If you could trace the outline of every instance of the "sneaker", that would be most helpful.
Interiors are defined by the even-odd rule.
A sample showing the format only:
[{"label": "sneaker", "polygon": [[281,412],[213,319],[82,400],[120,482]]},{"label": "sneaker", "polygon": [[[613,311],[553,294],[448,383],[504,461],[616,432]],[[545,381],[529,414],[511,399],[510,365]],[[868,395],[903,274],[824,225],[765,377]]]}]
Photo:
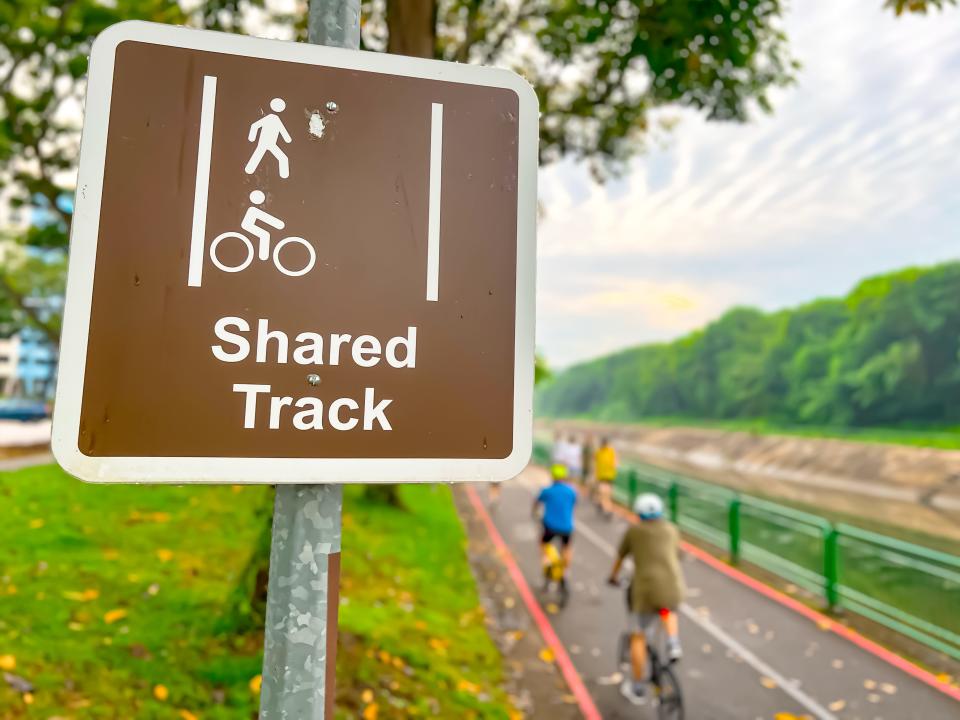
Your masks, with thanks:
[{"label": "sneaker", "polygon": [[683,654],[682,648],[679,639],[673,639],[667,642],[667,654],[670,662],[677,662],[682,658]]},{"label": "sneaker", "polygon": [[622,695],[633,705],[644,705],[647,701],[647,695],[644,683],[626,678],[621,685],[620,690]]}]

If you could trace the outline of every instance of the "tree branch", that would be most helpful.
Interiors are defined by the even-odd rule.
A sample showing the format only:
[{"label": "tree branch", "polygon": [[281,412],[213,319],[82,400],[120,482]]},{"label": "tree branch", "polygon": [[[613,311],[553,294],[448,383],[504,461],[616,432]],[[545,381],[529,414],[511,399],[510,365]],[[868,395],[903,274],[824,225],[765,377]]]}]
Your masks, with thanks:
[{"label": "tree branch", "polygon": [[43,319],[36,308],[31,306],[27,301],[27,297],[17,289],[10,281],[6,273],[0,272],[0,290],[6,293],[13,302],[30,320],[35,326],[43,332],[47,340],[56,348],[59,344],[60,338],[58,330],[48,321]]}]

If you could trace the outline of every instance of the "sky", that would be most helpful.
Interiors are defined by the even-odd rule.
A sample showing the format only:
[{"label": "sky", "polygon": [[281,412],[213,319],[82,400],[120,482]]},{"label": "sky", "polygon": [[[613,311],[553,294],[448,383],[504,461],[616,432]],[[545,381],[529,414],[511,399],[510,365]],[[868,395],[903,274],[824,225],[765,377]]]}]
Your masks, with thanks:
[{"label": "sky", "polygon": [[911,265],[923,265],[960,257],[960,10],[901,19],[882,9],[882,0],[795,0],[784,21],[793,52],[803,65],[796,85],[776,93],[774,115],[758,115],[748,124],[707,123],[692,112],[672,112],[681,122],[662,146],[634,160],[623,179],[599,187],[583,168],[567,162],[545,168],[540,173],[540,199],[545,212],[538,229],[537,346],[552,367],[559,368],[637,343],[672,339],[704,325],[735,305],[749,305],[769,310],[797,305],[817,297],[843,295],[864,277]]}]

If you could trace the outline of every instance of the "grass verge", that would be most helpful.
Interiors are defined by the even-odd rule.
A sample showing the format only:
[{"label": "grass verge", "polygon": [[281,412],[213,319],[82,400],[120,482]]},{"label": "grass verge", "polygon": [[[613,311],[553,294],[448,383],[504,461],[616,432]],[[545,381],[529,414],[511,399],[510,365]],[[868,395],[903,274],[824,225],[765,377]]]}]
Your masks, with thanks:
[{"label": "grass verge", "polygon": [[[785,435],[924,447],[943,449],[960,449],[960,427],[954,426],[922,427],[847,427],[779,424],[774,421],[762,419],[724,420],[711,420],[682,417],[650,417],[621,423],[627,425],[668,428],[673,427],[688,427],[743,432],[761,435]],[[566,418],[543,418],[606,422],[583,416]]]},{"label": "grass verge", "polygon": [[[0,498],[4,511],[0,531],[0,672],[0,719],[45,718],[220,720],[255,717],[262,634],[234,623],[230,606],[236,585],[256,548],[271,490],[261,487],[155,487],[83,485],[50,465],[0,474]],[[340,664],[338,668],[338,717],[388,718],[420,716],[508,718],[512,715],[502,685],[500,658],[486,631],[465,554],[463,534],[447,487],[403,487],[404,511],[368,504],[358,488],[346,488]]]}]

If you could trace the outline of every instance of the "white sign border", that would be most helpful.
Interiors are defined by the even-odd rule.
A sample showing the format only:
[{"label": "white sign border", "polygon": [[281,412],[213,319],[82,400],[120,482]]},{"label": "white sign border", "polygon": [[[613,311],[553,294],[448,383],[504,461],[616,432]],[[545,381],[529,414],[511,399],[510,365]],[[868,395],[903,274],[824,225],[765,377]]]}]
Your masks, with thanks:
[{"label": "white sign border", "polygon": [[[95,39],[91,56],[72,231],[56,400],[51,443],[55,459],[70,474],[92,483],[288,484],[498,481],[516,476],[528,463],[532,447],[532,416],[534,365],[538,104],[533,88],[519,76],[506,70],[297,43],[277,41],[130,20],[110,27]],[[508,89],[519,95],[518,191],[513,450],[506,458],[360,458],[116,457],[90,457],[79,451],[78,443],[107,138],[116,48],[127,40],[234,55]]]}]

